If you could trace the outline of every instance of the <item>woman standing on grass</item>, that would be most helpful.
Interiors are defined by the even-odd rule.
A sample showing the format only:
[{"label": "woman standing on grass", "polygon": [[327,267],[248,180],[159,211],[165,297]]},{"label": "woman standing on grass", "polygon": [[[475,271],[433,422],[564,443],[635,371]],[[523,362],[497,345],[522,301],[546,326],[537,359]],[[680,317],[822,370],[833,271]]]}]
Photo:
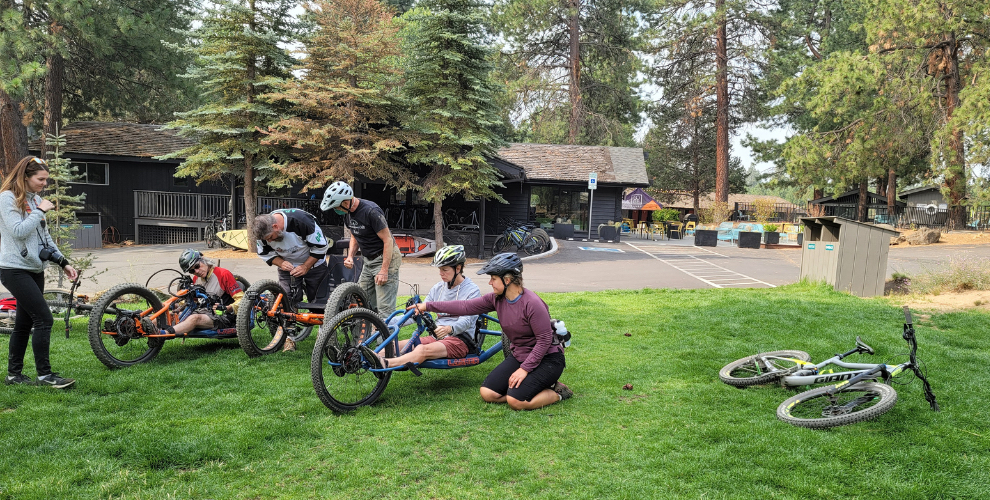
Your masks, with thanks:
[{"label": "woman standing on grass", "polygon": [[[8,175],[0,188],[0,281],[15,298],[17,303],[15,322],[10,339],[8,362],[8,373],[4,380],[7,385],[31,383],[65,389],[75,383],[73,379],[63,378],[52,372],[49,360],[50,339],[53,317],[43,296],[45,261],[52,261],[62,266],[69,280],[76,280],[77,272],[58,250],[46,227],[45,213],[55,205],[39,195],[47,186],[49,175],[46,162],[40,158],[29,156],[22,159]],[[38,380],[34,381],[21,373],[29,337],[31,337]]]},{"label": "woman standing on grass", "polygon": [[493,257],[477,274],[489,274],[493,292],[475,299],[421,303],[414,305],[418,314],[426,311],[446,313],[457,316],[476,315],[496,311],[502,330],[509,339],[512,356],[508,357],[487,376],[480,389],[482,400],[492,403],[507,403],[513,410],[532,410],[552,404],[572,396],[573,392],[558,380],[565,367],[563,346],[553,343],[553,329],[548,307],[540,297],[523,287],[522,276],[523,265],[517,254],[503,253]]}]

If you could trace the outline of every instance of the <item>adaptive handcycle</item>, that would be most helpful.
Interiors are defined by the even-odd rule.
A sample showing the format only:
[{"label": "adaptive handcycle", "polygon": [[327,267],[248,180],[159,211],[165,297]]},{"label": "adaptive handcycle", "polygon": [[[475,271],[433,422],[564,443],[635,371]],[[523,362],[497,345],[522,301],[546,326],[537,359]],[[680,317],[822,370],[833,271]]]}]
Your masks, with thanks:
[{"label": "adaptive handcycle", "polygon": [[[798,350],[784,350],[761,353],[743,358],[728,364],[720,370],[719,377],[725,383],[739,388],[778,382],[785,387],[797,387],[823,383],[839,383],[802,392],[781,403],[777,410],[777,417],[781,420],[800,427],[813,428],[826,428],[851,424],[875,418],[889,411],[897,401],[897,392],[888,384],[901,375],[909,371],[922,381],[925,398],[933,411],[940,411],[935,396],[916,356],[917,342],[909,308],[904,306],[905,322],[902,336],[909,346],[908,361],[896,365],[846,362],[842,359],[857,353],[874,354],[874,350],[857,336],[855,348],[816,364],[811,362],[809,354]],[[822,370],[830,366],[838,366],[849,370],[832,373]],[[885,383],[876,383],[879,378]]]},{"label": "adaptive handcycle", "polygon": [[[111,288],[96,301],[89,316],[88,329],[89,342],[97,358],[109,368],[120,368],[152,360],[160,351],[166,339],[177,338],[233,339],[237,337],[236,328],[212,329],[197,329],[185,334],[161,333],[166,326],[174,326],[199,309],[223,306],[207,293],[203,285],[194,283],[190,276],[182,275],[172,280],[165,291],[171,296],[163,303],[155,291],[136,283],[124,283]],[[242,288],[248,288],[247,280],[235,275]]]},{"label": "adaptive handcycle", "polygon": [[[489,325],[498,323],[497,319],[486,314],[479,315],[473,337],[474,351],[465,358],[428,360],[420,364],[408,363],[401,366],[378,368],[362,353],[361,346],[366,346],[387,359],[397,355],[399,330],[412,318],[417,326],[406,349],[414,347],[419,337],[424,334],[434,335],[436,323],[428,313],[416,315],[413,309],[395,311],[384,320],[373,311],[363,308],[352,308],[337,314],[322,325],[311,358],[311,376],[315,392],[323,404],[337,412],[346,412],[374,403],[381,396],[394,371],[409,371],[418,376],[421,369],[448,369],[479,365],[501,351],[506,356],[510,356],[508,340],[500,330],[489,329]],[[418,291],[414,291],[405,307],[421,302]],[[501,337],[499,341],[484,349],[485,339],[489,336]]]}]

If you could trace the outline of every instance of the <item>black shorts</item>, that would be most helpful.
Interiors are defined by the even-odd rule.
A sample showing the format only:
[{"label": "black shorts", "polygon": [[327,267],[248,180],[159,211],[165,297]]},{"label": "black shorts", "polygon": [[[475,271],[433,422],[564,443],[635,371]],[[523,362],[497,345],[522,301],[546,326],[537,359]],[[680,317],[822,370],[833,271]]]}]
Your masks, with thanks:
[{"label": "black shorts", "polygon": [[519,401],[529,401],[543,390],[549,388],[558,380],[566,365],[564,353],[549,353],[544,356],[538,366],[528,374],[519,387],[510,389],[508,383],[510,376],[521,366],[520,362],[513,357],[508,357],[489,373],[482,385],[498,394],[510,396]]},{"label": "black shorts", "polygon": [[214,316],[213,321],[213,329],[217,331],[236,327],[236,317],[234,314],[226,313],[218,316]]}]

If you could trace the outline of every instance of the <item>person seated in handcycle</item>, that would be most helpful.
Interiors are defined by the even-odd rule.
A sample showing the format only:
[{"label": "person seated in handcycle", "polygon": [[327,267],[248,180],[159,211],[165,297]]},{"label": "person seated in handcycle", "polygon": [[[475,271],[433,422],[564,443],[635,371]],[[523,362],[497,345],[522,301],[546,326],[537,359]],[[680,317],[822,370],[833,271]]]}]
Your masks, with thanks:
[{"label": "person seated in handcycle", "polygon": [[193,249],[186,249],[179,258],[180,269],[184,272],[192,275],[192,283],[202,285],[209,296],[216,299],[214,304],[218,303],[224,307],[223,313],[217,315],[213,307],[204,307],[198,308],[187,318],[176,325],[167,327],[162,330],[162,334],[173,334],[181,336],[197,329],[212,329],[218,331],[225,329],[235,328],[237,308],[244,293],[240,284],[229,270],[216,266],[212,260],[204,257],[201,252]]},{"label": "person seated in handcycle", "polygon": [[[478,352],[478,346],[475,346],[473,336],[477,315],[464,315],[460,316],[440,314],[436,322],[435,338],[431,336],[425,336],[418,339],[420,343],[409,352],[393,358],[382,359],[375,354],[383,363],[383,367],[404,365],[409,362],[419,364],[428,360],[447,358],[464,358],[473,351]],[[471,299],[481,296],[479,287],[469,278],[463,274],[466,253],[462,245],[445,246],[436,252],[432,266],[438,268],[441,280],[432,287],[424,301],[428,302]],[[411,338],[399,342],[399,352],[404,353]],[[373,350],[367,351],[374,354]]]},{"label": "person seated in handcycle", "polygon": [[466,315],[496,312],[503,332],[509,339],[512,356],[506,357],[485,379],[480,389],[481,398],[488,403],[507,403],[513,410],[530,410],[540,408],[571,397],[574,393],[558,379],[565,368],[564,347],[554,341],[554,332],[547,304],[533,292],[523,287],[522,277],[523,263],[515,253],[500,253],[489,260],[477,274],[488,274],[493,292],[475,299],[419,303],[411,306],[419,314],[427,311]]}]

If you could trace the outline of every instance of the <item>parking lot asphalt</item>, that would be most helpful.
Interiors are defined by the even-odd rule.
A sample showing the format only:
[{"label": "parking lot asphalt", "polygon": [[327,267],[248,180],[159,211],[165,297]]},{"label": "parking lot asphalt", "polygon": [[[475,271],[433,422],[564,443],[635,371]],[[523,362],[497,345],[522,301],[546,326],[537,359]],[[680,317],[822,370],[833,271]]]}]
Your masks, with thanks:
[{"label": "parking lot asphalt", "polygon": [[[525,259],[524,286],[539,292],[597,291],[615,289],[667,288],[684,289],[762,287],[786,285],[800,280],[801,249],[741,249],[724,242],[713,248],[693,246],[693,239],[660,241],[624,237],[620,243],[557,240],[554,253]],[[145,283],[154,272],[166,268],[177,269],[177,258],[186,247],[208,250],[201,244],[149,245],[77,251],[77,255],[91,252],[94,258],[94,270],[86,272],[80,289],[84,293],[93,293],[123,282]],[[891,247],[888,259],[888,278],[893,271],[911,274],[945,265],[951,259],[990,259],[990,245],[936,246],[928,247]],[[400,294],[408,294],[415,283],[424,294],[438,279],[438,272],[426,262],[403,262],[400,272]],[[255,257],[221,259],[220,265],[252,282],[262,279],[275,279],[276,271]],[[487,276],[475,275],[481,263],[467,265],[466,271],[484,291],[488,291]],[[158,275],[167,282],[171,274]]]}]

